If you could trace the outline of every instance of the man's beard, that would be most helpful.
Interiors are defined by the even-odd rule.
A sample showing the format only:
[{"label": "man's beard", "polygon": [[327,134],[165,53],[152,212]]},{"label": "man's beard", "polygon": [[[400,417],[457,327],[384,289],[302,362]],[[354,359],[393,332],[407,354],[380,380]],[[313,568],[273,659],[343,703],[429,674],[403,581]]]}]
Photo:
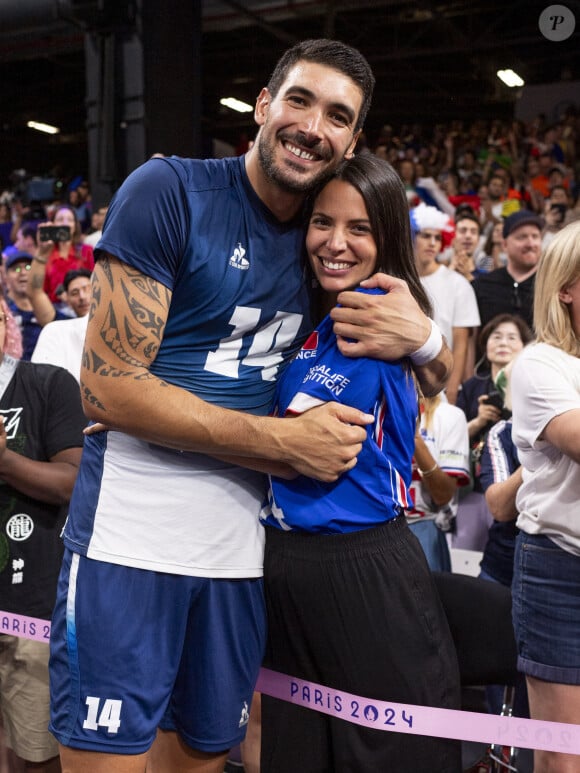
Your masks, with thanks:
[{"label": "man's beard", "polygon": [[[334,171],[334,166],[324,168],[312,176],[306,174],[302,180],[297,175],[291,176],[286,173],[284,169],[277,165],[275,159],[275,144],[269,144],[265,137],[261,136],[258,139],[258,155],[260,164],[267,178],[273,182],[282,190],[288,193],[306,193],[331,177]],[[316,152],[322,156],[322,160],[326,161],[330,160],[329,154],[312,148],[312,152]],[[302,141],[283,138],[303,147],[309,146]],[[302,168],[297,165],[296,170],[302,172]],[[288,162],[287,166],[292,169],[292,163]]]}]

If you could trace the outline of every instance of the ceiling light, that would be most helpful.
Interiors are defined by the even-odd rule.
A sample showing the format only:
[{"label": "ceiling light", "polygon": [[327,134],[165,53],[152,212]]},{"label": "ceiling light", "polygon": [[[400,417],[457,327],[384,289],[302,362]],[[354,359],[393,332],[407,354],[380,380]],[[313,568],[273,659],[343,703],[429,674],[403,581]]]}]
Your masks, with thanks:
[{"label": "ceiling light", "polygon": [[230,97],[220,99],[220,104],[238,112],[244,113],[247,112],[252,112],[254,108],[249,104],[234,98]]},{"label": "ceiling light", "polygon": [[60,128],[45,123],[34,121],[27,121],[27,127],[49,134],[56,134],[60,132]]},{"label": "ceiling light", "polygon": [[497,70],[497,77],[505,84],[511,88],[524,86],[524,80],[515,72],[511,69],[504,70]]}]

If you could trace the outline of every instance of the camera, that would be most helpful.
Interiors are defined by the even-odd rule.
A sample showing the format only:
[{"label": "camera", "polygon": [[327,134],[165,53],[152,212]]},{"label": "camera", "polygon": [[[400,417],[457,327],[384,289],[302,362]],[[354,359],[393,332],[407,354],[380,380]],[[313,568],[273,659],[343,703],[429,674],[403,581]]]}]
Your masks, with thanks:
[{"label": "camera", "polygon": [[550,207],[550,211],[557,212],[558,214],[558,222],[561,223],[563,222],[566,214],[567,207],[563,204],[552,204]]},{"label": "camera", "polygon": [[39,229],[39,239],[41,242],[52,241],[56,243],[70,241],[71,237],[71,231],[70,226],[41,226]]},{"label": "camera", "polygon": [[497,389],[491,389],[487,396],[487,405],[490,405],[502,410],[504,406],[502,396]]},{"label": "camera", "polygon": [[492,388],[487,395],[487,400],[486,404],[493,406],[497,408],[501,411],[501,419],[506,420],[511,417],[511,411],[504,407],[504,400],[500,392],[496,388]]}]

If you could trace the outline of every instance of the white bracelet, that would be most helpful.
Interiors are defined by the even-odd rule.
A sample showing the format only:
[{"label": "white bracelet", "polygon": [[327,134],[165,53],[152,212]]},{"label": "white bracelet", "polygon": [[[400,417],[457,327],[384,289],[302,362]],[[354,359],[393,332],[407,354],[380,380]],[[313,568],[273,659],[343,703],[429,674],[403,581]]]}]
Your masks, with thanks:
[{"label": "white bracelet", "polygon": [[436,323],[430,319],[431,327],[431,331],[429,336],[423,345],[417,350],[409,355],[413,364],[417,366],[422,366],[435,359],[440,352],[443,344],[443,338],[440,330]]}]

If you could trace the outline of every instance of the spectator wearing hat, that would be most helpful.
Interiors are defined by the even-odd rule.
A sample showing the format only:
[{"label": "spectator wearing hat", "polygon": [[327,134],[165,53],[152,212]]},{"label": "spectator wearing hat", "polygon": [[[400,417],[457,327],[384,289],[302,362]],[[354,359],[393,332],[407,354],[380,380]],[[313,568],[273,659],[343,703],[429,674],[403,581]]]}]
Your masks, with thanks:
[{"label": "spectator wearing hat", "polygon": [[419,276],[433,306],[433,317],[445,336],[449,347],[453,351],[454,365],[446,389],[447,400],[451,403],[455,403],[457,392],[463,377],[468,351],[469,336],[473,328],[478,327],[480,322],[476,298],[469,282],[457,272],[451,270],[436,261],[441,249],[443,231],[449,228],[449,217],[439,210],[422,203],[410,212],[415,232],[414,243],[415,259]]},{"label": "spectator wearing hat", "polygon": [[522,317],[531,329],[533,325],[532,312],[535,274],[540,256],[543,222],[539,216],[528,210],[520,210],[506,218],[503,225],[503,247],[507,261],[506,266],[476,277],[472,285],[476,295],[482,326],[498,315],[507,313]]},{"label": "spectator wearing hat", "polygon": [[27,295],[28,274],[31,268],[33,256],[28,253],[12,247],[4,250],[4,260],[6,295],[6,302],[14,319],[20,330],[22,337],[22,344],[23,350],[22,359],[29,360],[35,347],[41,328],[36,318],[32,304]]}]

